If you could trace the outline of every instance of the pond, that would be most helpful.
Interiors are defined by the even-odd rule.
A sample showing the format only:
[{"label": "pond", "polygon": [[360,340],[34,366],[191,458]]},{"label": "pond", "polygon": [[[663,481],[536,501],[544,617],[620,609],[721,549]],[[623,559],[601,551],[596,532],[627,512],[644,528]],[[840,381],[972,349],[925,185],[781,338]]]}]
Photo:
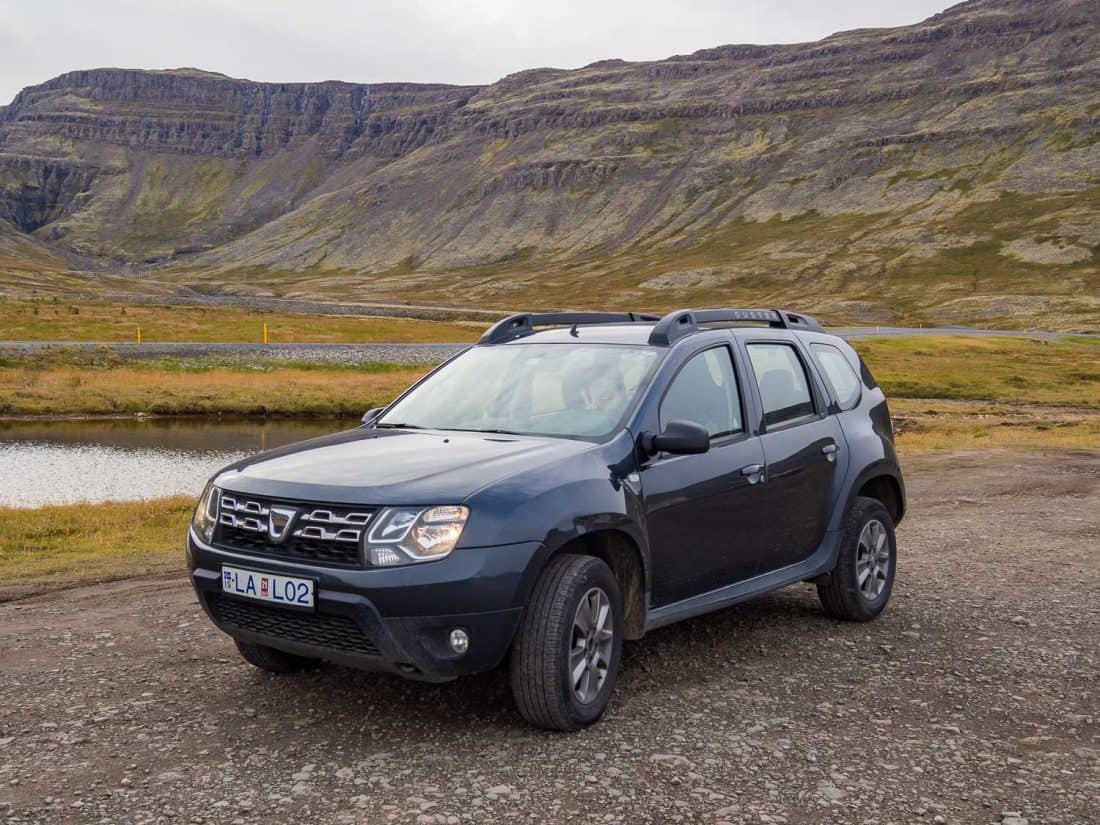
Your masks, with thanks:
[{"label": "pond", "polygon": [[197,496],[206,480],[221,466],[257,452],[355,426],[355,420],[266,421],[234,420],[127,419],[121,420],[0,421],[0,506],[28,507],[79,502],[150,499],[180,494]]}]

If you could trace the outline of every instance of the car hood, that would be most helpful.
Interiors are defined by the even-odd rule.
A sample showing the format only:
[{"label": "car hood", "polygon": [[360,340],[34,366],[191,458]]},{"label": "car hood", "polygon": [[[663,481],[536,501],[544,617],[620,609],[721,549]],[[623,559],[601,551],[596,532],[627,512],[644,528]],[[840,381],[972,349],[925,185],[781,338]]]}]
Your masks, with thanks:
[{"label": "car hood", "polygon": [[393,505],[460,503],[477,491],[514,474],[529,471],[597,447],[590,442],[565,439],[429,430],[383,430],[362,428],[295,444],[261,454],[225,468],[215,477],[219,486],[241,493],[318,502]]}]

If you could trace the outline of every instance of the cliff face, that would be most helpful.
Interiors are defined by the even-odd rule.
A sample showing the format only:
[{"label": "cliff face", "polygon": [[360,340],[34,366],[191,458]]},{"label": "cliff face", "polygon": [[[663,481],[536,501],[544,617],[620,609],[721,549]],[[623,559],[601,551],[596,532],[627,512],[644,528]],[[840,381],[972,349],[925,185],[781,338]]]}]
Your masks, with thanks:
[{"label": "cliff face", "polygon": [[334,82],[311,84],[261,84],[193,70],[155,72],[109,69],[72,72],[21,92],[1,116],[6,125],[2,138],[6,146],[34,145],[39,138],[121,146],[140,151],[165,152],[218,157],[265,158],[312,141],[328,158],[367,154],[390,157],[412,150],[430,138],[436,127],[475,93],[475,88],[405,84],[362,85]]},{"label": "cliff face", "polygon": [[314,84],[260,84],[192,70],[156,72],[100,69],[72,72],[21,92],[0,115],[0,216],[18,228],[77,252],[119,260],[164,256],[215,245],[288,211],[333,171],[355,159],[381,164],[412,151],[430,139],[438,127],[476,92],[474,88],[405,84],[361,85],[333,82]]},{"label": "cliff face", "polygon": [[997,319],[1042,300],[1061,313],[1100,318],[1098,94],[1100,90],[1100,2],[1094,0],[973,0],[909,28],[847,32],[806,45],[720,47],[646,64],[608,60],[574,71],[540,69],[515,74],[487,87],[253,83],[192,71],[77,71],[22,92],[0,116],[0,217],[56,247],[106,260],[167,263],[161,274],[213,288],[352,296],[389,295],[484,302],[660,304],[779,298],[849,316],[910,318],[934,306],[940,319]]}]

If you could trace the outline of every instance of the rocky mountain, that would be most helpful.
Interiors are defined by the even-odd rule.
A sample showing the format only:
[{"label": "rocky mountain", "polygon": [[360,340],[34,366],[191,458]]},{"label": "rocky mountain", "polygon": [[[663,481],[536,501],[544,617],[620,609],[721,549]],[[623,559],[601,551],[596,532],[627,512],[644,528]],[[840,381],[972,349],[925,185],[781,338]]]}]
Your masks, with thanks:
[{"label": "rocky mountain", "polygon": [[653,62],[604,61],[575,71],[535,68],[484,87],[402,84],[264,84],[192,70],[153,72],[107,69],[73,72],[22,92],[0,115],[0,216],[19,231],[87,266],[138,272],[148,279],[218,291],[356,298],[388,297],[494,305],[789,303],[837,318],[1034,323],[1065,328],[1100,328],[1100,0],[971,0],[911,27],[845,32],[808,45],[724,46]]}]

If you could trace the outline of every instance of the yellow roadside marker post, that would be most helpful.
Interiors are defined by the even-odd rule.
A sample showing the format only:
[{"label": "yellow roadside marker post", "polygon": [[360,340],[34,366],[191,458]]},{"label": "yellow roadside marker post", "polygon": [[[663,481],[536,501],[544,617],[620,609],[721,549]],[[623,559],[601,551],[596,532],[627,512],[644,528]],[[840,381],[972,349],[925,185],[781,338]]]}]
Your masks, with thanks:
[{"label": "yellow roadside marker post", "polygon": [[136,333],[136,340],[138,344],[142,344],[142,335],[141,328],[137,326]]},{"label": "yellow roadside marker post", "polygon": [[263,325],[263,341],[264,345],[268,344],[269,337],[268,334],[268,324],[265,322]]}]

